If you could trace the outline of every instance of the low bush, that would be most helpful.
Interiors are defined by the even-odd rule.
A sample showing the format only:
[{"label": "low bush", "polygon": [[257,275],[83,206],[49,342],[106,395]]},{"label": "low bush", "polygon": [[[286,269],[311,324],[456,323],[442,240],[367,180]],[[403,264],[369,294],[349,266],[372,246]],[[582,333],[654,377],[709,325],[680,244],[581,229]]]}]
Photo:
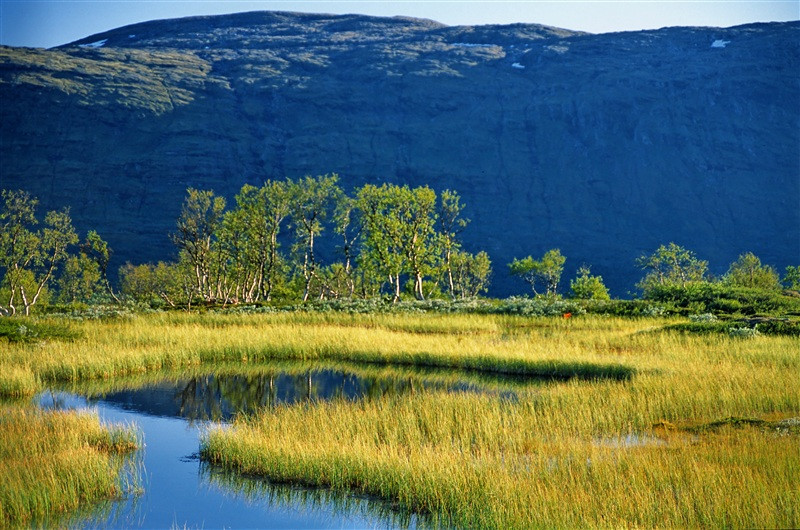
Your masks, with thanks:
[{"label": "low bush", "polygon": [[662,328],[668,330],[700,334],[727,334],[732,337],[748,338],[762,334],[766,335],[787,336],[800,336],[800,321],[779,319],[767,319],[760,321],[755,321],[743,319],[727,320],[698,320],[694,319],[690,322],[674,324]]},{"label": "low bush", "polygon": [[80,332],[65,324],[61,323],[55,323],[37,322],[27,318],[0,318],[0,340],[4,339],[10,342],[34,342],[42,340],[73,340],[81,336]]},{"label": "low bush", "polygon": [[760,314],[800,314],[800,299],[786,295],[779,291],[727,286],[719,283],[703,282],[698,282],[683,287],[676,285],[666,285],[653,287],[647,291],[648,300],[670,305],[676,313],[686,315],[696,313],[707,313],[750,316]]},{"label": "low bush", "polygon": [[655,304],[647,300],[621,300],[598,301],[587,301],[583,304],[586,312],[592,314],[596,314],[625,317],[650,317],[667,316],[674,312],[671,304]]},{"label": "low bush", "polygon": [[565,300],[554,298],[537,298],[512,297],[502,300],[497,306],[485,309],[488,313],[525,316],[561,316],[566,314],[577,315],[586,313],[584,307],[584,303],[574,300]]}]

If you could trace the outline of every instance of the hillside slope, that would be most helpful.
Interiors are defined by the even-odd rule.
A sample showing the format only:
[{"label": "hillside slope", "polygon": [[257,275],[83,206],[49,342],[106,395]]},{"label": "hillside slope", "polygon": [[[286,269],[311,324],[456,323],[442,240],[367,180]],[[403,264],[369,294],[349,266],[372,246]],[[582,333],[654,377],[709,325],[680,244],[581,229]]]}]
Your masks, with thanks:
[{"label": "hillside slope", "polygon": [[778,267],[800,262],[800,23],[770,23],[727,28],[669,28],[653,31],[592,35],[536,25],[449,27],[428,20],[263,12],[143,23],[92,36],[55,50],[0,48],[0,188],[28,188],[49,208],[69,205],[80,229],[96,228],[116,251],[115,262],[167,259],[173,253],[168,239],[187,187],[210,188],[231,198],[243,183],[338,171],[346,188],[384,181],[460,191],[472,222],[464,236],[469,250],[487,249],[495,264],[494,295],[525,289],[508,276],[505,265],[510,259],[559,247],[567,257],[566,276],[586,261],[619,295],[629,291],[640,276],[633,263],[635,257],[671,240],[694,250],[720,274],[740,252],[751,251]]}]

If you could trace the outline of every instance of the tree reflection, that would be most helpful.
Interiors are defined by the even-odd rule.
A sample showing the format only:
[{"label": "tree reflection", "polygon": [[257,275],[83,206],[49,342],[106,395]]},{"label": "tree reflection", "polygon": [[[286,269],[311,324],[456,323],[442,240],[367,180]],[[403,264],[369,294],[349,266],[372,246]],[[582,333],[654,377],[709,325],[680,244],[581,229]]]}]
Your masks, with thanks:
[{"label": "tree reflection", "polygon": [[[411,377],[365,377],[342,371],[309,369],[301,374],[276,373],[249,375],[201,375],[178,383],[173,398],[178,407],[177,415],[192,420],[225,421],[237,414],[251,414],[263,408],[273,408],[279,405],[338,399],[375,399],[385,396],[398,396],[414,392],[419,384]],[[443,384],[429,383],[423,386],[441,388]]]}]

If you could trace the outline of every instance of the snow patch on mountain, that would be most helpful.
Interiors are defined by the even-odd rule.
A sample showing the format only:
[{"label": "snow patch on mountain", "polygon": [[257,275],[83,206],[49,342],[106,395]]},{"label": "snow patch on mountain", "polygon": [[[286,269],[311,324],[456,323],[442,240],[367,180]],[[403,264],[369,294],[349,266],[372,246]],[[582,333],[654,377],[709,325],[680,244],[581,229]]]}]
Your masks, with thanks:
[{"label": "snow patch on mountain", "polygon": [[80,46],[78,47],[87,48],[97,48],[101,47],[106,44],[106,43],[108,39],[101,39],[103,40],[96,41],[91,43],[78,45]]}]

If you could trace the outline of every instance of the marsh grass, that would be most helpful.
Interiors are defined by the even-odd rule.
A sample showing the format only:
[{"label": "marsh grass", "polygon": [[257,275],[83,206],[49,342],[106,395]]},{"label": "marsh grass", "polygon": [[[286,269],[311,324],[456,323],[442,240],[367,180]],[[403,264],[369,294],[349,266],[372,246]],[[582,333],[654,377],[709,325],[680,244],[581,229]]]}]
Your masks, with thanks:
[{"label": "marsh grass", "polygon": [[280,484],[268,481],[260,477],[248,476],[219,467],[202,464],[199,472],[205,482],[254,502],[267,502],[272,505],[303,506],[305,510],[320,510],[325,512],[347,516],[358,513],[367,518],[372,518],[384,526],[388,523],[397,528],[407,528],[413,524],[418,527],[432,526],[427,519],[405,509],[397,503],[384,501],[375,497],[357,497],[346,491],[336,490],[326,487],[300,487],[295,484]]},{"label": "marsh grass", "polygon": [[[373,316],[337,314],[193,315],[164,313],[138,316],[130,319],[89,321],[72,324],[82,336],[71,341],[43,340],[30,343],[9,343],[0,357],[0,390],[6,389],[9,394],[29,393],[35,382],[46,383],[108,378],[153,371],[222,362],[253,363],[278,360],[347,362],[389,365],[422,366],[541,377],[626,380],[633,375],[634,369],[618,357],[586,352],[582,345],[587,339],[581,337],[599,324],[591,319],[573,324],[556,322],[550,326],[524,328],[536,320],[498,316],[458,315],[383,315]],[[624,332],[628,324],[618,320],[615,331],[605,334],[604,339]],[[444,333],[449,325],[455,333]]]},{"label": "marsh grass", "polygon": [[796,338],[758,336],[743,340],[723,335],[691,335],[663,329],[663,320],[628,321],[593,317],[577,320],[523,320],[499,322],[497,332],[471,337],[485,348],[524,353],[531,360],[559,350],[565,359],[596,363],[617,362],[636,371],[629,380],[575,379],[520,392],[517,401],[502,401],[488,396],[427,393],[404,398],[352,403],[321,403],[269,411],[236,422],[231,430],[209,432],[202,444],[203,459],[237,472],[265,476],[274,481],[352,490],[397,502],[409,510],[428,513],[434,525],[476,527],[597,526],[697,527],[701,526],[796,527],[800,521],[800,441],[794,420],[781,423],[781,419],[800,415],[800,358]]},{"label": "marsh grass", "polygon": [[[777,421],[800,416],[800,344],[796,337],[759,335],[744,339],[721,334],[691,334],[663,328],[682,320],[584,315],[568,319],[501,315],[357,314],[335,313],[193,314],[157,313],[122,319],[75,323],[82,336],[72,341],[49,340],[27,343],[7,343],[0,353],[0,387],[28,388],[54,382],[91,381],[100,386],[117,378],[165,370],[214,370],[216,366],[256,366],[265,362],[355,364],[367,370],[467,369],[499,380],[504,374],[545,375],[553,379],[548,384],[515,388],[517,400],[499,400],[496,396],[422,392],[397,398],[281,406],[235,422],[231,429],[210,432],[203,440],[203,458],[235,472],[262,475],[274,481],[330,487],[379,497],[411,511],[429,513],[433,524],[478,527],[582,526],[755,526],[790,527],[799,525],[800,451],[796,429],[766,429],[752,424],[724,425],[694,433],[685,429],[734,417]],[[607,440],[644,440],[635,446]]]},{"label": "marsh grass", "polygon": [[331,403],[282,409],[236,423],[233,429],[212,431],[202,443],[203,459],[242,474],[267,476],[272,481],[333,488],[337,491],[355,491],[398,502],[407,509],[428,514],[435,526],[503,528],[612,526],[681,527],[716,526],[753,527],[795,527],[800,520],[797,484],[800,462],[797,436],[773,434],[747,425],[721,427],[700,435],[652,430],[641,444],[605,444],[597,435],[601,430],[579,419],[588,413],[581,411],[570,421],[557,421],[570,410],[557,411],[536,400],[514,404],[480,397],[427,394],[403,401],[389,400],[351,404]]},{"label": "marsh grass", "polygon": [[135,474],[122,472],[125,465],[123,456],[137,448],[139,444],[135,431],[129,427],[101,425],[96,415],[84,413],[34,410],[7,404],[0,407],[0,526],[24,527],[36,524],[57,524],[59,519],[79,509],[135,490],[139,481]]},{"label": "marsh grass", "polygon": [[285,375],[294,376],[304,376],[325,371],[336,372],[362,380],[385,381],[411,381],[421,387],[428,385],[444,387],[473,388],[480,392],[494,394],[522,391],[532,391],[543,385],[552,384],[553,380],[549,378],[513,377],[506,375],[475,371],[446,370],[433,368],[322,361],[272,361],[267,364],[216,363],[212,365],[201,365],[171,370],[162,370],[107,379],[96,379],[68,382],[52,385],[51,388],[81,395],[91,398],[102,397],[110,393],[140,389],[167,382],[176,383],[194,378],[235,376],[255,378]]}]

